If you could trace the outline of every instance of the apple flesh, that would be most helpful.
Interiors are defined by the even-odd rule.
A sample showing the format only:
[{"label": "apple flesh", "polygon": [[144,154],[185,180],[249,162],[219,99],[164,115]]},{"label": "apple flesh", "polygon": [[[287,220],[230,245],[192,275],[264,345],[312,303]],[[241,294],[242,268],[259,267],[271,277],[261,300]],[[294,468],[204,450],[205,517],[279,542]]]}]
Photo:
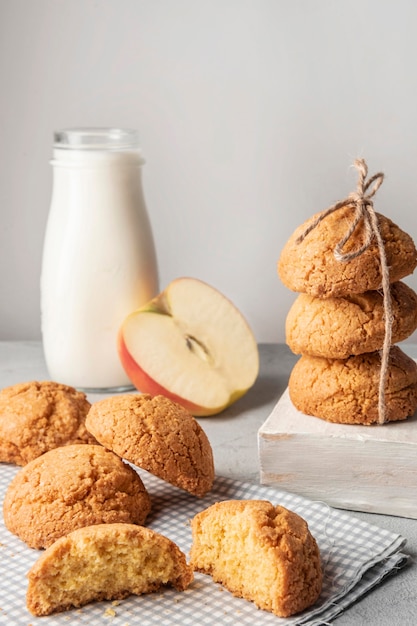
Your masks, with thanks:
[{"label": "apple flesh", "polygon": [[205,416],[217,414],[246,393],[256,380],[259,370],[259,356],[257,344],[248,323],[232,302],[217,290],[206,283],[197,279],[185,277],[172,281],[164,291],[125,319],[121,327],[118,338],[118,349],[121,362],[129,378],[139,391],[153,395],[163,395],[182,405],[195,416]]}]

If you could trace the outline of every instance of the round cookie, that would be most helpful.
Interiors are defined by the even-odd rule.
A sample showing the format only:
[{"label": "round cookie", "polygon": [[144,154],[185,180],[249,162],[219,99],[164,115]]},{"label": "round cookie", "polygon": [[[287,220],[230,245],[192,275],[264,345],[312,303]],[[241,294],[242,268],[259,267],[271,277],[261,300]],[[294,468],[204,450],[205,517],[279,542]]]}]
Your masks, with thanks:
[{"label": "round cookie", "polygon": [[71,444],[96,443],[93,437],[85,428],[85,419],[90,407],[86,395],[69,386],[50,381],[33,381],[18,384],[4,388],[0,393],[0,462],[13,463],[19,465],[24,465],[47,451],[60,446]]},{"label": "round cookie", "polygon": [[[354,210],[350,207],[344,207],[325,217],[300,243],[296,241],[319,214],[315,215],[296,229],[283,248],[277,266],[279,276],[284,285],[294,291],[320,297],[338,297],[367,291],[380,289],[382,282],[380,258],[375,236],[368,249],[356,258],[346,262],[337,260],[334,255],[334,249],[347,232],[353,219]],[[412,273],[417,265],[417,251],[411,237],[385,216],[377,214],[380,230],[384,243],[387,262],[390,269],[390,283],[395,282]],[[343,253],[348,253],[359,249],[364,241],[364,227],[361,222],[343,249]]]},{"label": "round cookie", "polygon": [[230,500],[216,503],[195,516],[191,522],[193,541],[190,554],[190,564],[196,570],[212,576],[215,582],[221,583],[233,594],[253,602],[260,608],[271,612],[280,617],[288,617],[309,607],[317,601],[322,587],[322,573],[319,549],[304,519],[281,506],[273,506],[270,502],[261,500]]},{"label": "round cookie", "polygon": [[93,404],[86,419],[86,427],[101,444],[128,461],[181,488],[197,496],[202,496],[212,488],[214,477],[214,468],[212,451],[208,438],[194,417],[183,407],[163,396],[151,396],[147,394],[128,394],[107,398]]},{"label": "round cookie", "polygon": [[[304,355],[298,360],[291,372],[288,386],[291,400],[295,407],[305,414],[315,416],[331,422],[349,424],[360,424],[369,425],[378,422],[378,403],[381,357],[379,351],[342,359],[329,359]],[[392,346],[390,353],[388,374],[385,392],[386,421],[399,421],[413,415],[417,407],[417,364],[397,346]]]},{"label": "round cookie", "polygon": [[93,601],[122,599],[131,594],[139,595],[156,591],[164,586],[169,585],[180,591],[185,590],[193,580],[193,569],[186,563],[186,557],[176,544],[164,536],[150,529],[129,524],[114,523],[91,526],[78,529],[59,539],[43,553],[30,570],[28,574],[29,582],[26,597],[27,607],[32,614],[39,616],[82,606]]},{"label": "round cookie", "polygon": [[150,498],[138,474],[115,454],[98,445],[78,444],[54,449],[35,459],[22,468],[9,485],[4,500],[3,511],[5,526],[32,548],[46,548],[59,538],[78,528],[95,524],[120,522],[138,524],[143,524],[150,510]]},{"label": "round cookie", "polygon": [[[368,291],[363,294],[359,294],[337,298],[317,298],[308,294],[300,294],[291,307],[286,320],[286,341],[293,353],[329,358],[344,359],[350,356],[382,349],[385,335],[385,327],[383,297],[382,293],[377,291]],[[403,282],[396,282],[391,287],[392,319],[392,344],[398,343],[408,337],[417,329],[417,294]]]}]

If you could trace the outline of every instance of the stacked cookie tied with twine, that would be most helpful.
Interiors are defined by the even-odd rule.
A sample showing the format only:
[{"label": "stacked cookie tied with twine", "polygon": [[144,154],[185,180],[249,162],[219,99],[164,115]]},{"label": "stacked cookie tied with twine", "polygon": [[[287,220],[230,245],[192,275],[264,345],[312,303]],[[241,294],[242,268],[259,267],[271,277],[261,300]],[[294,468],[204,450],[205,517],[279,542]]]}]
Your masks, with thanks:
[{"label": "stacked cookie tied with twine", "polygon": [[301,412],[332,422],[350,424],[381,424],[405,419],[413,414],[417,407],[417,364],[395,344],[408,338],[417,329],[417,294],[401,280],[412,273],[417,265],[417,251],[412,238],[389,219],[374,211],[373,198],[385,177],[380,172],[367,179],[368,167],[362,158],[353,163],[359,174],[357,190],[326,210],[315,215],[297,228],[284,247],[278,262],[278,274],[285,286],[299,294],[289,312],[286,321],[286,341],[292,351],[301,355],[290,375],[289,392],[292,403]]}]

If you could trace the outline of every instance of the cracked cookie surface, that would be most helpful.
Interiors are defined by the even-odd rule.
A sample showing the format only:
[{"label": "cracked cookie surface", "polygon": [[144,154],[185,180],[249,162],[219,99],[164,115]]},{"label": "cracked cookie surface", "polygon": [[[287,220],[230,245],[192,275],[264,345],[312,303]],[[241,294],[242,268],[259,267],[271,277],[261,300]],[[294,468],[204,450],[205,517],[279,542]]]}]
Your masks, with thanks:
[{"label": "cracked cookie surface", "polygon": [[[379,351],[341,359],[329,359],[302,355],[291,372],[288,386],[291,400],[295,407],[305,414],[315,416],[331,422],[349,424],[363,424],[368,425],[378,422],[378,405],[381,358]],[[388,375],[385,393],[386,417],[387,421],[397,421],[412,416],[417,408],[417,364],[397,346],[393,346],[390,351]]]},{"label": "cracked cookie surface", "polygon": [[[355,355],[382,349],[385,335],[385,326],[383,296],[380,291],[368,291],[363,294],[359,294],[337,298],[318,298],[303,293],[297,297],[289,311],[286,321],[286,341],[293,353],[330,358],[342,359]],[[403,282],[396,282],[391,287],[392,317],[392,344],[405,340],[417,329],[417,294]]]},{"label": "cracked cookie surface", "polygon": [[51,449],[68,444],[96,443],[95,438],[85,429],[85,419],[90,407],[86,395],[72,387],[51,381],[30,381],[3,388],[0,392],[0,462],[5,462],[23,465]]},{"label": "cracked cookie surface", "polygon": [[3,512],[6,527],[33,548],[46,548],[60,537],[78,528],[95,524],[120,522],[138,524],[143,524],[150,510],[150,499],[141,479],[135,470],[123,462],[118,456],[99,445],[81,444],[56,448],[35,459],[22,468],[9,485],[4,499]]},{"label": "cracked cookie surface", "polygon": [[214,477],[214,466],[211,446],[205,433],[197,421],[187,410],[163,396],[152,397],[148,394],[128,394],[104,399],[93,404],[86,419],[86,427],[102,445],[133,464],[146,470],[178,487],[198,496],[202,496],[212,488]]},{"label": "cracked cookie surface", "polygon": [[[369,247],[358,257],[346,262],[337,260],[334,255],[334,249],[348,231],[353,218],[353,208],[345,207],[324,218],[300,243],[295,242],[319,214],[313,216],[294,231],[282,250],[277,267],[281,280],[286,287],[296,292],[309,294],[318,297],[338,297],[354,293],[363,293],[370,290],[377,290],[381,288],[382,280],[379,250],[374,237]],[[395,282],[412,273],[417,265],[417,251],[411,237],[385,216],[377,214],[379,226],[384,245],[390,273],[390,283]],[[361,222],[343,249],[343,253],[348,253],[356,250],[364,244],[364,226]]]}]

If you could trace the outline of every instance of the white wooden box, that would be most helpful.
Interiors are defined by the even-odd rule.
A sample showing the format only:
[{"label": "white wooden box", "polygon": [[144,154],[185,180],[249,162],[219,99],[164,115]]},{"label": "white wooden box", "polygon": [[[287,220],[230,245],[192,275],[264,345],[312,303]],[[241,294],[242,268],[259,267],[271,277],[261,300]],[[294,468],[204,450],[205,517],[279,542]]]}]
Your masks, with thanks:
[{"label": "white wooden box", "polygon": [[260,464],[260,480],[262,484],[275,485],[315,500],[324,501],[337,508],[394,515],[417,519],[417,414],[405,421],[378,426],[359,426],[334,424],[300,413],[292,403],[287,389],[268,418],[258,431],[258,448]]}]

